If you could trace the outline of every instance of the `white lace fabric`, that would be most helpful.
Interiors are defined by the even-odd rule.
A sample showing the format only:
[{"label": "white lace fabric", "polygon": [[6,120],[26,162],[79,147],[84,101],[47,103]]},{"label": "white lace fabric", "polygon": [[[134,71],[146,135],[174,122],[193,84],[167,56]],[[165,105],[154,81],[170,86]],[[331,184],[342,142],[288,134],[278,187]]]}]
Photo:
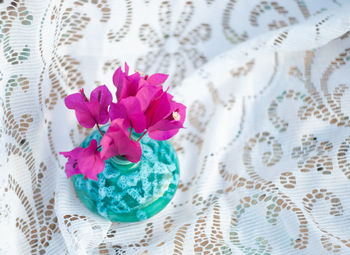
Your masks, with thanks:
[{"label": "white lace fabric", "polygon": [[[349,78],[350,6],[344,1],[244,1],[214,0],[180,1],[132,0],[116,1],[99,0],[51,1],[6,1],[0,1],[0,81],[1,85],[0,164],[0,254],[334,254],[350,254],[350,193],[349,189],[350,169],[350,87]],[[88,211],[76,196],[71,181],[66,178],[64,171],[65,159],[57,153],[77,147],[91,130],[80,128],[73,113],[64,107],[64,96],[83,88],[87,91],[105,83],[113,92],[112,73],[125,60],[133,69],[147,73],[162,72],[171,74],[167,84],[177,100],[187,105],[186,128],[171,140],[179,155],[181,179],[176,196],[163,211],[146,221],[134,223],[112,223]]]}]

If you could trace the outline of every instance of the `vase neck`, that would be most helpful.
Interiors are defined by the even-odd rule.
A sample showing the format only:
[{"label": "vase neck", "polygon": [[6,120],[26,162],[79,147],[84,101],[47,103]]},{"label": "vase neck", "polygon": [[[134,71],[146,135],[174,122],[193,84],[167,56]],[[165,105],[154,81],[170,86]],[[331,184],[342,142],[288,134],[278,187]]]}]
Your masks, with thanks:
[{"label": "vase neck", "polygon": [[110,164],[114,167],[120,171],[125,172],[127,172],[135,170],[138,164],[139,163],[135,163],[131,162],[124,157],[120,156],[114,156],[109,159]]}]

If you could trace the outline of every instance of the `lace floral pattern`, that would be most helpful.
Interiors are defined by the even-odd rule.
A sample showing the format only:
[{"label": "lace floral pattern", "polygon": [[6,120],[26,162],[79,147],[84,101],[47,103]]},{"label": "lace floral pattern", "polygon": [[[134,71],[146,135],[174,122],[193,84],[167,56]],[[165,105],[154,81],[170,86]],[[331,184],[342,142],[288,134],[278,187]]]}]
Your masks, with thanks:
[{"label": "lace floral pattern", "polygon": [[[80,0],[38,1],[0,1],[0,103],[0,245],[0,254],[334,254],[350,253],[349,213],[350,145],[349,41],[349,5],[344,1],[251,1],[235,0],[163,1],[154,0],[134,1]],[[188,106],[187,126],[172,142],[179,156],[181,173],[179,188],[174,198],[164,211],[147,221],[131,224],[111,223],[89,212],[76,197],[72,184],[66,179],[63,168],[66,161],[57,154],[79,144],[90,131],[77,125],[71,113],[65,110],[62,98],[84,86],[88,90],[102,83],[111,84],[109,78],[114,69],[125,61],[141,72],[169,72],[171,79],[169,85],[176,97]]]}]

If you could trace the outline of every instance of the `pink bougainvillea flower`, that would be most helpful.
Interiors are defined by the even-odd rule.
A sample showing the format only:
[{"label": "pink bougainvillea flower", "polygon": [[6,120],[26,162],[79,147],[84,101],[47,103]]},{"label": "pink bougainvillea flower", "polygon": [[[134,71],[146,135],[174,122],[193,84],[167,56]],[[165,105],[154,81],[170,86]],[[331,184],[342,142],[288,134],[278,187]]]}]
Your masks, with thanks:
[{"label": "pink bougainvillea flower", "polygon": [[162,86],[157,85],[148,83],[146,80],[142,79],[139,84],[139,89],[136,95],[135,96],[139,101],[141,106],[141,110],[144,112],[148,107],[152,100],[153,100],[158,97],[162,94],[163,90]]},{"label": "pink bougainvillea flower", "polygon": [[141,77],[140,75],[135,74],[128,76],[129,67],[125,63],[125,73],[119,67],[114,74],[113,81],[117,88],[117,93],[118,103],[110,105],[110,116],[111,120],[121,118],[127,121],[128,127],[130,126],[138,133],[142,133],[146,128],[149,133],[150,137],[156,140],[165,140],[174,136],[183,125],[186,115],[186,107],[172,100],[173,97],[166,91],[164,93],[162,85],[167,79],[169,75],[158,73],[148,76]]},{"label": "pink bougainvillea flower", "polygon": [[125,62],[125,73],[118,67],[113,76],[113,82],[117,89],[117,95],[118,103],[112,103],[110,109],[110,116],[111,120],[118,118],[122,118],[127,120],[132,128],[138,133],[144,132],[146,125],[144,113],[151,101],[162,93],[163,89],[160,85],[167,79],[168,75],[162,74],[156,74],[149,76],[141,77],[139,73],[128,76],[129,67]]},{"label": "pink bougainvillea flower", "polygon": [[178,132],[180,128],[183,128],[183,124],[185,120],[186,116],[186,108],[183,104],[175,102],[171,99],[174,97],[165,91],[159,97],[152,101],[145,113],[146,118],[146,122],[147,128],[150,138],[157,140],[166,140],[172,137]]},{"label": "pink bougainvillea flower", "polygon": [[92,141],[91,139],[90,145],[86,148],[84,148],[80,155],[80,156],[77,160],[79,168],[82,173],[86,177],[90,179],[97,180],[97,175],[104,170],[105,164],[106,163],[102,160],[100,152],[98,150],[97,142],[94,138]]},{"label": "pink bougainvillea flower", "polygon": [[118,102],[125,98],[129,97],[134,96],[140,97],[141,103],[144,104],[142,99],[144,99],[143,95],[138,96],[140,90],[143,89],[143,93],[141,94],[148,93],[154,93],[162,89],[160,85],[166,81],[169,75],[158,73],[154,74],[149,77],[147,75],[143,77],[137,72],[131,75],[128,75],[129,70],[129,66],[125,63],[125,72],[122,71],[121,67],[118,68],[113,75],[113,82],[117,89],[117,94],[116,92]]},{"label": "pink bougainvillea flower", "polygon": [[141,77],[139,73],[137,72],[131,75],[128,75],[129,69],[128,65],[125,62],[125,72],[122,71],[121,67],[118,68],[113,75],[113,82],[117,89],[117,93],[116,94],[118,102],[124,98],[130,97],[131,96],[135,96],[138,90],[139,86],[140,77]]},{"label": "pink bougainvillea flower", "polygon": [[74,109],[77,119],[81,126],[88,128],[91,128],[95,126],[95,124],[106,124],[109,119],[108,108],[112,101],[112,96],[110,92],[106,86],[103,85],[96,88],[92,91],[90,97],[90,101],[86,96],[83,89],[78,93],[70,95],[65,98],[65,103],[68,109]]},{"label": "pink bougainvillea flower", "polygon": [[85,178],[94,179],[92,180],[97,180],[97,174],[103,171],[105,166],[105,162],[101,158],[99,150],[98,152],[97,142],[94,138],[90,143],[90,145],[86,148],[78,147],[68,152],[61,152],[60,154],[69,159],[66,164],[66,173],[69,179],[72,175],[79,174],[83,174]]},{"label": "pink bougainvillea flower", "polygon": [[131,126],[135,131],[135,132],[139,133],[143,132],[146,127],[146,120],[143,112],[141,106],[140,101],[135,97],[128,97],[126,98],[121,100],[120,102],[116,103],[112,103],[110,109],[110,116],[111,120],[115,119],[120,118],[124,119],[129,122],[128,126]]},{"label": "pink bougainvillea flower", "polygon": [[112,103],[109,112],[111,120],[118,118],[122,118],[128,121],[130,125],[137,133],[141,133],[145,130],[146,126],[146,122],[145,113],[151,102],[160,96],[163,92],[162,86],[150,85],[141,79],[140,84],[141,87],[135,96],[130,96],[126,98],[121,99],[118,103]]},{"label": "pink bougainvillea flower", "polygon": [[77,147],[71,151],[65,152],[60,152],[59,154],[63,155],[66,158],[68,158],[68,160],[65,166],[65,169],[67,177],[69,178],[74,175],[77,174],[82,174],[78,166],[77,160],[80,156],[83,149],[82,147]]},{"label": "pink bougainvillea flower", "polygon": [[102,147],[101,155],[103,160],[106,160],[111,157],[118,155],[125,156],[127,160],[132,161],[130,162],[137,163],[141,158],[141,147],[139,143],[128,138],[128,129],[129,123],[124,119],[116,119],[112,121],[110,126],[105,134],[102,138],[100,143]]},{"label": "pink bougainvillea flower", "polygon": [[157,73],[154,74],[149,77],[145,77],[145,79],[148,83],[150,85],[160,85],[162,84],[167,80],[168,76],[167,74]]},{"label": "pink bougainvillea flower", "polygon": [[[99,147],[97,141],[93,138],[87,148],[78,147],[68,152],[61,152],[60,154],[67,158],[66,169],[66,173],[68,178],[76,174],[82,174],[86,178],[97,180],[97,175],[103,171],[105,167],[105,161],[114,156],[123,156],[131,162],[136,163],[140,161],[142,152],[140,143],[138,141],[148,132],[150,138],[161,141],[169,139],[177,133],[183,126],[186,116],[186,108],[183,104],[175,102],[172,95],[163,90],[162,84],[167,80],[168,75],[159,73],[154,74],[150,76],[141,74],[139,72],[129,75],[129,67],[125,62],[125,71],[123,72],[121,67],[116,70],[113,76],[113,82],[117,89],[117,103],[112,103],[112,95],[105,85],[98,87],[91,92],[89,100],[86,96],[83,89],[78,93],[70,95],[65,98],[65,103],[68,108],[74,110],[77,118],[81,126],[88,128],[93,128],[96,124],[102,136]],[[99,127],[99,124],[106,124],[111,118],[111,123],[108,129],[104,134]],[[143,133],[136,142],[130,136],[133,129],[138,133]],[[98,150],[102,146],[101,152]]]}]

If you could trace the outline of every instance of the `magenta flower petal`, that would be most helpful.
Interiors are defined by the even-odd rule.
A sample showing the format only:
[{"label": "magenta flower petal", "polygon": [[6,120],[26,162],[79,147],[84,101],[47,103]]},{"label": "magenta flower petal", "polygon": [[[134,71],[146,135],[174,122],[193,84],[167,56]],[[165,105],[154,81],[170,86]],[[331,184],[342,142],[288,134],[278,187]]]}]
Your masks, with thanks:
[{"label": "magenta flower petal", "polygon": [[155,140],[162,141],[169,139],[178,133],[179,129],[174,129],[170,130],[164,131],[157,130],[149,131],[149,137]]},{"label": "magenta flower petal", "polygon": [[[76,117],[80,125],[86,128],[93,128],[95,126],[96,122],[91,116],[91,114],[89,110],[88,109],[84,111],[82,110],[77,110],[75,111]],[[88,107],[86,106],[85,106],[86,108]]]},{"label": "magenta flower petal", "polygon": [[65,104],[67,108],[72,109],[76,109],[83,108],[85,103],[85,100],[82,94],[80,93],[73,93],[75,94],[68,95],[65,99]]},{"label": "magenta flower petal", "polygon": [[130,76],[127,76],[123,78],[121,86],[118,87],[117,92],[117,98],[118,102],[126,97],[135,96],[137,92],[140,78],[140,74],[138,73],[136,73]]},{"label": "magenta flower petal", "polygon": [[125,65],[125,72],[122,71],[121,67],[120,67],[114,72],[113,76],[112,80],[113,78],[113,83],[117,88],[118,90],[118,86],[122,83],[123,78],[126,76],[128,76],[129,68],[129,67],[126,62]]},{"label": "magenta flower petal", "polygon": [[124,105],[120,103],[112,103],[110,107],[109,113],[111,121],[112,121],[119,118],[127,120],[128,118],[128,116]]},{"label": "magenta flower petal", "polygon": [[86,105],[87,102],[82,94],[83,93],[75,93],[70,95],[65,98],[65,104],[67,108],[75,110],[75,113],[78,121],[80,125],[87,128],[91,128],[95,125],[95,121],[91,116],[91,114],[88,109]]},{"label": "magenta flower petal", "polygon": [[73,175],[78,174],[82,174],[86,177],[97,181],[97,174],[103,171],[105,164],[102,160],[99,152],[97,149],[97,140],[92,140],[87,148],[78,147],[73,150],[69,152],[61,152],[60,154],[68,158],[66,165],[66,172],[68,179]]},{"label": "magenta flower petal", "polygon": [[176,134],[180,128],[183,128],[183,124],[185,120],[186,116],[186,108],[183,104],[175,102],[171,99],[174,97],[165,91],[162,95],[155,100],[150,103],[150,107],[146,110],[147,129],[151,138],[157,140],[165,140],[170,138]]},{"label": "magenta flower petal", "polygon": [[147,77],[147,82],[151,85],[159,85],[164,83],[167,79],[169,75],[160,73],[158,73],[151,75],[148,79]]},{"label": "magenta flower petal", "polygon": [[74,175],[79,174],[81,174],[80,170],[77,166],[77,160],[76,160],[69,158],[66,164],[66,168],[65,166],[67,178],[69,178]]},{"label": "magenta flower petal", "polygon": [[97,149],[97,142],[94,138],[92,141],[91,139],[90,145],[86,148],[84,148],[80,155],[80,156],[77,160],[78,165],[81,172],[86,177],[90,179],[97,180],[97,175],[104,170],[105,164],[105,163],[102,159],[100,153]]},{"label": "magenta flower petal", "polygon": [[114,73],[112,78],[114,86],[115,85],[118,89],[119,84],[121,84],[124,74],[124,73],[121,68],[120,66]]},{"label": "magenta flower petal", "polygon": [[80,156],[83,150],[83,148],[81,147],[77,147],[71,151],[65,152],[60,152],[59,154],[63,155],[64,157],[68,158],[68,160],[65,166],[65,171],[68,178],[76,174],[81,174],[81,172],[78,166],[77,161],[77,160]]},{"label": "magenta flower petal", "polygon": [[111,124],[109,128],[101,140],[102,149],[101,154],[103,160],[106,160],[111,157],[118,155],[124,156],[130,161],[136,163],[141,159],[141,147],[139,143],[130,139],[129,140],[127,128],[127,121],[123,119],[116,119],[111,122]]},{"label": "magenta flower petal", "polygon": [[119,151],[120,155],[125,156],[127,160],[128,160],[131,162],[136,163],[140,161],[142,153],[142,150],[139,142],[134,141],[124,137],[124,139],[122,139],[119,141],[119,145],[120,149]]},{"label": "magenta flower petal", "polygon": [[110,108],[110,115],[112,120],[119,118],[121,118],[127,120],[135,131],[135,132],[140,133],[144,131],[146,127],[146,121],[143,111],[142,113],[141,105],[139,101],[136,97],[128,97],[124,99],[122,99],[119,103],[115,104],[112,104]]},{"label": "magenta flower petal", "polygon": [[106,85],[101,85],[96,88],[91,92],[90,99],[91,102],[96,102],[100,104],[103,108],[106,108],[111,104],[112,100],[112,95]]},{"label": "magenta flower petal", "polygon": [[112,100],[112,96],[107,87],[104,85],[98,87],[92,91],[91,96],[90,102],[85,95],[83,90],[79,93],[77,93],[70,95],[65,98],[65,103],[67,108],[75,110],[76,117],[81,126],[88,128],[92,128],[96,124],[105,124],[109,121],[108,108]]},{"label": "magenta flower petal", "polygon": [[64,152],[60,152],[59,154],[64,156],[64,157],[68,158],[70,157],[74,159],[78,159],[81,154],[81,153],[83,149],[82,147],[78,147],[72,150],[73,151]]},{"label": "magenta flower petal", "polygon": [[162,131],[166,131],[174,129],[178,129],[183,128],[182,122],[181,124],[180,121],[164,119],[162,120],[161,120],[149,128],[149,132],[156,130]]},{"label": "magenta flower petal", "polygon": [[[117,155],[118,151],[117,143],[116,145],[113,138],[113,136],[111,132],[107,135],[105,134],[101,140],[100,145],[101,143],[102,147],[101,156],[103,160],[107,160],[107,159]],[[114,137],[114,138],[118,138],[116,137]]]},{"label": "magenta flower petal", "polygon": [[139,101],[136,97],[130,97],[123,99],[120,103],[125,107],[129,121],[130,121],[132,126],[135,131],[135,132],[139,133],[143,132],[146,127],[146,121],[143,111],[142,113],[141,105]]},{"label": "magenta flower petal", "polygon": [[150,85],[144,81],[142,83],[140,80],[140,88],[137,93],[136,96],[140,102],[142,111],[145,112],[146,110],[149,106],[152,101],[153,100],[161,95],[163,91],[161,86],[156,86]]},{"label": "magenta flower petal", "polygon": [[122,71],[119,67],[115,72],[113,76],[113,82],[117,89],[117,93],[116,94],[118,102],[123,99],[130,96],[135,96],[139,88],[140,74],[137,72],[131,75],[128,75],[129,68],[125,62],[125,72]]},{"label": "magenta flower petal", "polygon": [[94,120],[99,124],[105,124],[107,123],[109,119],[108,108],[112,101],[112,95],[106,86],[107,85],[103,85],[98,87],[91,92],[90,102],[86,103],[87,106]]},{"label": "magenta flower petal", "polygon": [[[150,138],[161,141],[169,139],[175,135],[176,135],[180,128],[183,128],[183,124],[186,116],[186,108],[183,104],[173,102],[173,103],[173,112],[166,118],[162,120],[161,120],[152,126],[148,129]],[[174,108],[174,106],[178,108]]]},{"label": "magenta flower petal", "polygon": [[148,127],[152,126],[153,125],[162,119],[168,116],[171,112],[171,107],[167,93],[168,92],[163,92],[159,98],[153,101],[152,102],[150,106],[147,110],[145,114],[146,116],[146,122]]}]

